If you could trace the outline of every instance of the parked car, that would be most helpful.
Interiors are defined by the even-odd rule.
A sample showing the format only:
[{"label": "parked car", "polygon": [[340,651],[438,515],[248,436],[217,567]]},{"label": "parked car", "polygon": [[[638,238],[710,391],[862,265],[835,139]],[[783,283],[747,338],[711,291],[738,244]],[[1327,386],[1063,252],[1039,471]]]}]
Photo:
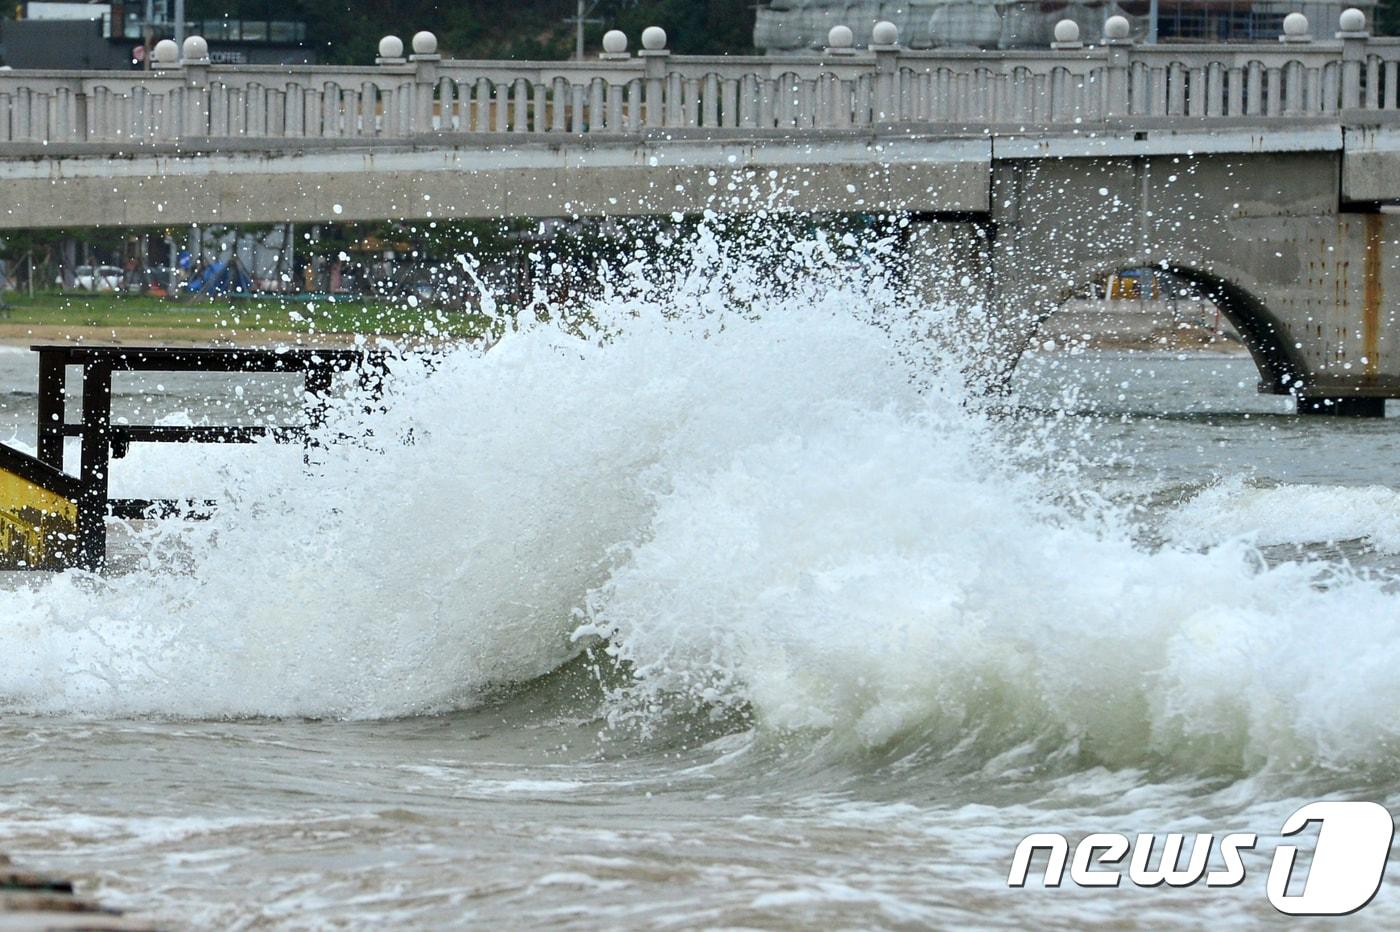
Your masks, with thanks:
[{"label": "parked car", "polygon": [[[73,277],[74,285],[78,290],[101,292],[114,292],[122,287],[124,276],[123,270],[115,266],[100,266],[82,265],[75,268]],[[61,274],[54,282],[61,286],[65,284],[64,278]]]},{"label": "parked car", "polygon": [[152,266],[147,268],[136,270],[125,278],[125,290],[132,294],[145,294],[156,297],[166,297],[174,291],[174,271],[167,266]]}]

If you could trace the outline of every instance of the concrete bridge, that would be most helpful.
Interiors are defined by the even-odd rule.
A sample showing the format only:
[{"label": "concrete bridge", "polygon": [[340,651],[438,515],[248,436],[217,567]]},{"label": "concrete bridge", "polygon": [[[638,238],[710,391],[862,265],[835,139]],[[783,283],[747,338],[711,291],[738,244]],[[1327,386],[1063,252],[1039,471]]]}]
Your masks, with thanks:
[{"label": "concrete bridge", "polygon": [[0,228],[518,216],[629,215],[767,210],[908,214],[931,291],[986,301],[1004,360],[1015,360],[1049,310],[1096,275],[1130,266],[1161,265],[1202,284],[1249,342],[1266,391],[1297,394],[1305,409],[1377,414],[1387,397],[1400,397],[1400,221],[1389,208],[1400,203],[1400,41],[1371,38],[1362,13],[1346,11],[1333,41],[1316,41],[1300,14],[1288,18],[1278,44],[1139,46],[1119,16],[1088,46],[1072,21],[1059,24],[1051,50],[989,52],[902,49],[893,25],[877,24],[869,51],[852,51],[850,30],[834,29],[826,54],[753,57],[673,56],[660,29],[648,30],[636,57],[615,32],[598,62],[478,62],[442,60],[430,33],[415,35],[412,55],[388,36],[376,66],[358,68],[213,66],[201,38],[157,46],[154,71],[111,73],[26,71],[0,73]]}]

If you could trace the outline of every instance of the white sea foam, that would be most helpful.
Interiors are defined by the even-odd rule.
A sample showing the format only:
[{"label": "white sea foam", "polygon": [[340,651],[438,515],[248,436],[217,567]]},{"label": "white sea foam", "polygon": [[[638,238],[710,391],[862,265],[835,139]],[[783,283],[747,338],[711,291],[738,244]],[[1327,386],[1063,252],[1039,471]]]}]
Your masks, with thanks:
[{"label": "white sea foam", "polygon": [[725,263],[703,250],[670,294],[612,295],[592,309],[606,338],[581,339],[545,325],[510,334],[488,353],[462,350],[438,359],[434,371],[401,362],[387,412],[364,419],[347,404],[331,430],[375,432],[364,442],[332,445],[311,471],[283,451],[252,467],[214,472],[222,513],[205,526],[144,536],[146,570],[97,580],[75,572],[0,592],[0,694],[10,708],[99,714],[393,716],[456,706],[488,684],[526,680],[554,669],[592,635],[604,635],[633,678],[609,700],[615,719],[647,719],[677,706],[745,707],[763,729],[812,731],[861,749],[909,736],[990,759],[1037,739],[1114,765],[1156,759],[1205,768],[1308,762],[1345,766],[1385,758],[1400,732],[1392,712],[1400,699],[1400,599],[1377,581],[1295,564],[1267,569],[1245,542],[1203,552],[1144,549],[1120,523],[1066,513],[1047,503],[1039,470],[1024,470],[953,371],[902,338],[904,319],[875,288],[818,276],[809,290],[780,297],[756,270],[724,276]]},{"label": "white sea foam", "polygon": [[1347,487],[1300,484],[1262,487],[1251,485],[1239,477],[1231,477],[1198,493],[1169,515],[1162,530],[1172,540],[1189,547],[1204,547],[1246,536],[1263,546],[1293,543],[1332,543],[1359,539],[1386,553],[1400,553],[1400,491],[1382,486]]}]

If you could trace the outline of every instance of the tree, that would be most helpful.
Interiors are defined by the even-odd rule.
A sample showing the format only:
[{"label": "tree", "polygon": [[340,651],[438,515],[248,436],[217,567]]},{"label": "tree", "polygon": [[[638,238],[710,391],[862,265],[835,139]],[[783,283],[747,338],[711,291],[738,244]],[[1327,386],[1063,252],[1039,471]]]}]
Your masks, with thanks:
[{"label": "tree", "polygon": [[[565,20],[575,12],[575,0],[460,0],[450,3],[427,0],[288,0],[190,0],[189,17],[195,20],[227,18],[272,19],[298,19],[307,23],[308,43],[322,62],[337,64],[366,64],[374,59],[378,42],[384,34],[395,33],[407,43],[415,30],[426,29],[437,34],[442,53],[460,58],[566,59],[573,51],[573,29]],[[750,0],[600,0],[594,14],[605,24],[588,28],[589,49],[597,50],[604,30],[619,27],[628,33],[637,48],[642,28],[658,24],[667,30],[673,51],[698,55],[751,52],[754,15]]]},{"label": "tree", "polygon": [[1400,34],[1400,0],[1381,0],[1376,9],[1375,20],[1373,31],[1377,34],[1391,36]]}]

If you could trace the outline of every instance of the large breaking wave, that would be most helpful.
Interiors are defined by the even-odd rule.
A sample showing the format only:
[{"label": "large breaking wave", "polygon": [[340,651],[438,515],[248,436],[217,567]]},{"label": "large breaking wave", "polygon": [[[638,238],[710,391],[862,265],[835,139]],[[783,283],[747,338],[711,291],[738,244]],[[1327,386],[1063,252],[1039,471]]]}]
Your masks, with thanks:
[{"label": "large breaking wave", "polygon": [[444,711],[474,702],[488,686],[539,678],[595,642],[625,671],[604,710],[616,722],[649,723],[679,710],[742,710],[760,730],[817,733],[856,749],[911,737],[933,747],[975,744],[984,758],[1045,739],[1110,766],[1160,760],[1215,769],[1307,762],[1346,767],[1393,754],[1400,689],[1400,595],[1339,565],[1287,563],[1270,568],[1242,541],[1202,551],[1140,545],[1131,522],[1107,506],[1067,509],[1079,492],[1067,452],[987,414],[959,377],[963,356],[915,338],[948,313],[902,305],[878,278],[807,254],[782,289],[702,236],[682,273],[648,285],[644,268],[588,308],[587,323],[524,325],[484,352],[476,347],[399,363],[385,411],[366,416],[354,401],[340,405],[328,430],[363,438],[326,447],[308,470],[298,448],[259,448],[251,462],[230,468],[225,449],[138,450],[118,465],[117,482],[187,472],[224,505],[208,524],[135,530],[131,572],[100,579],[80,573],[7,581],[0,593],[0,698],[11,710],[102,715],[384,717]]}]

